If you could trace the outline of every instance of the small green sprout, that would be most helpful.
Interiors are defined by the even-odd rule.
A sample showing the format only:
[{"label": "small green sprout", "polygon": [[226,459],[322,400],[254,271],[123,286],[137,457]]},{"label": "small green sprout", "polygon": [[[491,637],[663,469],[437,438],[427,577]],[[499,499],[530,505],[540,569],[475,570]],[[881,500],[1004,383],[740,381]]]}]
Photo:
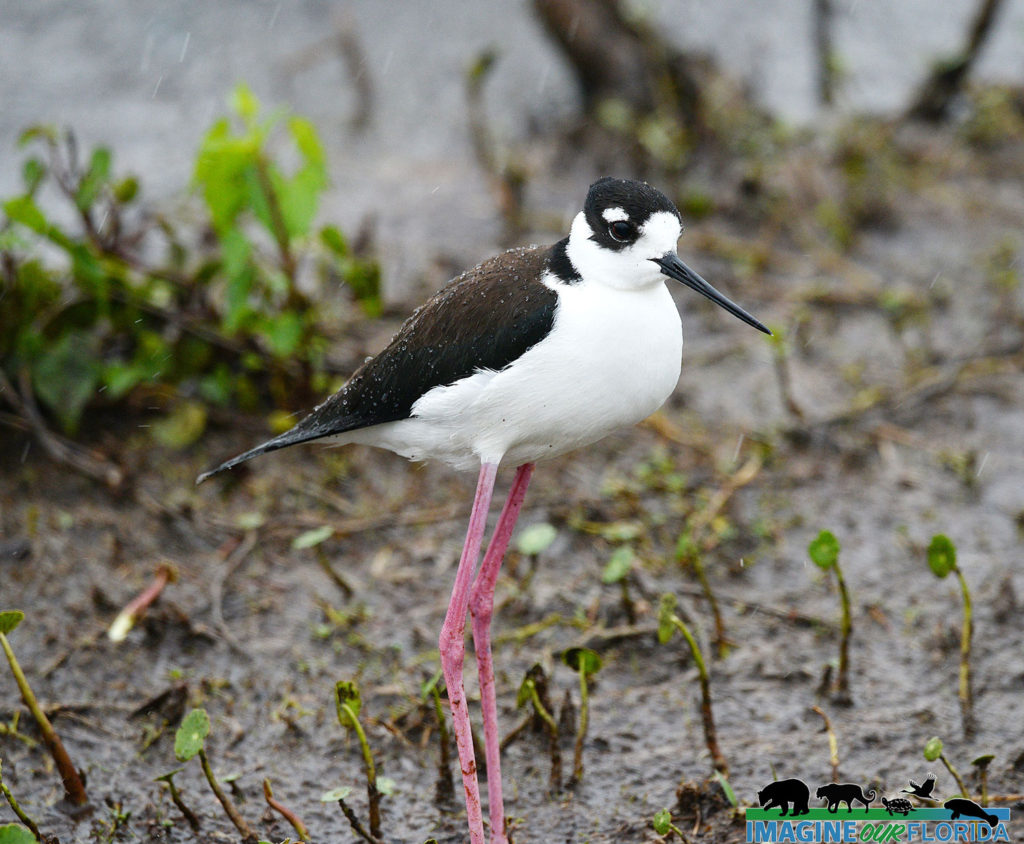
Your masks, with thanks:
[{"label": "small green sprout", "polygon": [[[358,718],[361,707],[361,696],[355,681],[338,681],[335,687],[335,698],[337,718],[342,728],[354,730],[359,742],[363,757],[367,786],[370,835],[375,839],[379,839],[381,834],[380,804],[381,791],[378,785],[376,769],[368,740]],[[345,812],[351,823],[352,818]],[[346,806],[342,805],[343,812]]]},{"label": "small green sprout", "polygon": [[840,544],[834,534],[827,530],[822,530],[819,534],[808,546],[808,554],[813,563],[824,571],[834,570],[842,611],[840,634],[839,662],[835,688],[837,703],[849,704],[851,700],[849,685],[849,642],[852,631],[852,620],[849,594],[839,561]]},{"label": "small green sprout", "polygon": [[988,798],[987,773],[988,767],[995,758],[994,754],[988,753],[975,758],[971,763],[976,770],[979,779],[980,795],[980,802],[982,806],[988,806]]},{"label": "small green sprout", "polygon": [[24,702],[35,720],[48,750],[54,760],[62,780],[67,798],[73,805],[84,806],[89,802],[82,779],[69,757],[60,738],[49,719],[39,704],[15,655],[7,637],[21,622],[25,616],[23,612],[16,610],[0,611],[0,644],[8,660],[11,670]]},{"label": "small green sprout", "polygon": [[951,572],[957,576],[963,598],[963,618],[961,630],[961,637],[958,693],[960,704],[964,734],[968,737],[973,735],[976,728],[973,707],[973,697],[970,667],[970,656],[973,628],[971,598],[966,580],[957,564],[956,545],[944,534],[936,534],[932,539],[927,550],[927,562],[935,576],[944,580]]},{"label": "small green sprout", "polygon": [[440,750],[439,763],[439,774],[435,792],[435,801],[440,804],[446,804],[454,799],[455,792],[454,785],[450,764],[450,735],[446,717],[442,705],[439,684],[444,672],[439,668],[431,678],[424,685],[421,691],[424,699],[429,695],[432,699],[435,716],[437,720]]},{"label": "small green sprout", "polygon": [[943,741],[938,737],[932,737],[926,743],[923,750],[923,754],[926,760],[930,762],[940,760],[954,779],[959,787],[961,795],[965,798],[969,798],[969,793],[963,781],[958,772],[943,753]]},{"label": "small green sprout", "polygon": [[157,777],[153,781],[166,783],[168,787],[170,796],[172,801],[185,818],[194,831],[198,832],[200,825],[199,819],[191,809],[185,804],[177,787],[173,780],[174,776],[182,771],[184,768],[179,768]]},{"label": "small green sprout", "polygon": [[656,813],[653,819],[653,826],[656,833],[663,836],[672,833],[678,836],[684,843],[687,839],[683,832],[676,826],[672,822],[672,817],[670,811],[666,808]]},{"label": "small green sprout", "polygon": [[202,770],[213,792],[231,821],[242,837],[248,841],[256,841],[257,837],[221,787],[214,774],[204,747],[205,741],[210,731],[210,721],[205,709],[197,708],[187,714],[176,732],[174,750],[176,758],[183,763],[198,755]]},{"label": "small green sprout", "polygon": [[544,668],[539,664],[534,664],[527,672],[517,694],[516,707],[520,708],[528,703],[532,705],[535,713],[543,721],[549,734],[551,763],[550,788],[553,794],[561,788],[561,753],[559,743],[559,727],[552,715],[542,701],[538,681],[546,682]]},{"label": "small green sprout", "polygon": [[581,782],[583,775],[583,748],[589,721],[589,706],[588,677],[600,670],[602,666],[602,661],[599,655],[594,651],[586,648],[574,647],[562,653],[562,660],[569,667],[577,672],[579,678],[581,702],[579,723],[575,742],[574,755],[573,782]]},{"label": "small green sprout", "polygon": [[529,562],[529,566],[519,585],[519,590],[523,592],[527,591],[537,568],[539,556],[557,539],[557,529],[549,523],[539,523],[524,528],[516,537],[515,546],[520,555],[527,558]]},{"label": "small green sprout", "polygon": [[701,711],[706,745],[712,760],[713,769],[728,777],[729,768],[719,746],[713,715],[710,688],[710,679],[702,652],[688,626],[675,612],[677,600],[674,594],[667,593],[662,596],[659,611],[658,640],[662,644],[666,644],[672,637],[675,630],[679,631],[687,642],[699,674],[702,702]]}]

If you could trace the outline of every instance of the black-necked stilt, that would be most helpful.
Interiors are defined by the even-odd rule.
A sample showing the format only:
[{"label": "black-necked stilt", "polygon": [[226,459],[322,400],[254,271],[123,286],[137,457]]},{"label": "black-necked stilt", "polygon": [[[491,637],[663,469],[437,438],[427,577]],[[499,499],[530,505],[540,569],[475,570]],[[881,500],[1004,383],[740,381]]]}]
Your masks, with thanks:
[{"label": "black-necked stilt", "polygon": [[[664,282],[664,275],[683,283],[763,332],[769,330],[688,268],[674,252],[682,230],[679,212],[666,196],[643,182],[606,178],[593,183],[567,237],[552,246],[513,249],[488,260],[458,277],[412,314],[385,349],[360,367],[348,383],[290,430],[200,476],[199,482],[262,453],[324,437],[382,447],[414,460],[439,459],[458,469],[480,468],[467,536],[439,643],[460,758],[472,844],[484,844],[483,822],[468,710],[463,687],[464,632],[467,609],[471,613],[483,715],[492,844],[506,843],[493,672],[489,632],[497,574],[536,462],[595,441],[618,428],[638,422],[657,410],[675,388],[680,371],[682,339],[680,318]],[[474,579],[498,466],[502,461],[519,467],[478,573]]]}]

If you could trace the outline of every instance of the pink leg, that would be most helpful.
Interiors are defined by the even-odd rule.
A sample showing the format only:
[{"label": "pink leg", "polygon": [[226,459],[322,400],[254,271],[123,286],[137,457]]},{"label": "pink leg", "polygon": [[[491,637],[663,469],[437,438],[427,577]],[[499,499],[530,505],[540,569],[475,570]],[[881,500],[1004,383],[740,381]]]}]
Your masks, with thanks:
[{"label": "pink leg", "polygon": [[478,668],[484,730],[491,832],[491,844],[507,844],[505,825],[500,764],[500,750],[490,632],[495,586],[501,563],[515,525],[534,467],[534,463],[526,463],[518,467],[513,483],[470,595],[470,607],[474,644]]},{"label": "pink leg", "polygon": [[466,539],[439,642],[440,658],[452,712],[453,722],[465,793],[471,844],[484,844],[484,836],[482,814],[468,709],[463,685],[464,633],[471,584],[479,555],[497,471],[497,464],[484,463],[481,467]]}]

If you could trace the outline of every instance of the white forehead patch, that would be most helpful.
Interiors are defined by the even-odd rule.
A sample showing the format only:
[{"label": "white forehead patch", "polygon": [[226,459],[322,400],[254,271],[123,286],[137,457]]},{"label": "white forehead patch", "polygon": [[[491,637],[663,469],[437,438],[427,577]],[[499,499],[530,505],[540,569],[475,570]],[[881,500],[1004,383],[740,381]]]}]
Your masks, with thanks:
[{"label": "white forehead patch", "polygon": [[602,211],[602,216],[606,222],[611,223],[617,221],[629,220],[629,215],[622,207],[611,207]]},{"label": "white forehead patch", "polygon": [[641,237],[653,244],[664,244],[665,249],[673,249],[681,234],[682,228],[678,218],[672,213],[665,211],[660,211],[651,215],[641,228]]}]

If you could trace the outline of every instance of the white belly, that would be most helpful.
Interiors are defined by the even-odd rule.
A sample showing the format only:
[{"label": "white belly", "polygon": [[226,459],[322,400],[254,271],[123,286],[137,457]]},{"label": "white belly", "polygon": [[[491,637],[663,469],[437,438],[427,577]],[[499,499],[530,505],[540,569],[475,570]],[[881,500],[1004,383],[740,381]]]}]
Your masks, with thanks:
[{"label": "white belly", "polygon": [[439,459],[461,469],[474,469],[481,461],[519,464],[550,458],[595,441],[617,429],[639,422],[660,407],[675,387],[680,373],[682,337],[679,315],[663,282],[644,290],[621,291],[599,286],[560,286],[560,301],[551,333],[501,372],[482,371],[453,385],[433,389],[415,403],[412,418],[345,435],[345,440],[383,446],[414,460]]}]

